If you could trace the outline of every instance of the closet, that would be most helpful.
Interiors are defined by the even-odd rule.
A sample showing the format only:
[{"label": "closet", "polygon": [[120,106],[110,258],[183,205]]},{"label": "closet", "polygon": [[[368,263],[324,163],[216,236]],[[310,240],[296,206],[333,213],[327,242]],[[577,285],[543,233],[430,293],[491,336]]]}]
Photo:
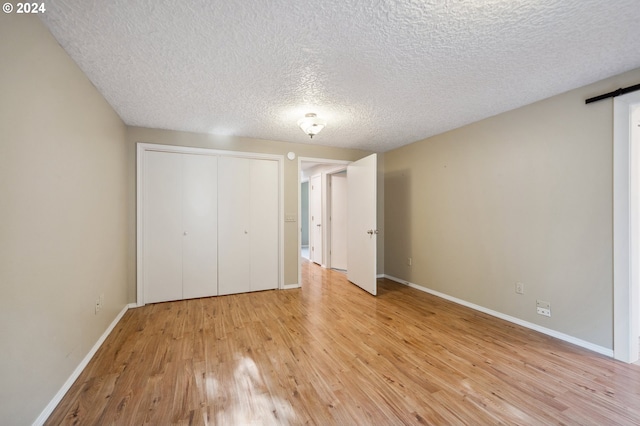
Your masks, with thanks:
[{"label": "closet", "polygon": [[218,151],[146,144],[138,144],[138,304],[212,296],[279,288],[281,272],[280,233],[280,159],[276,156],[229,153]]}]

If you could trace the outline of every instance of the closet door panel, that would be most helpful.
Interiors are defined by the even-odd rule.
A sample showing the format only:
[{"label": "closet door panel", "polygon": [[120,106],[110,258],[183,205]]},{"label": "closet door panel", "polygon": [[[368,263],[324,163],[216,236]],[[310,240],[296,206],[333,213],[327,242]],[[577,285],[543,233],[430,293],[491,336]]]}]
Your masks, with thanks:
[{"label": "closet door panel", "polygon": [[182,167],[181,156],[169,153],[149,151],[145,154],[144,199],[144,227],[143,231],[144,257],[144,297],[145,303],[153,303],[181,299],[182,295]]},{"label": "closet door panel", "polygon": [[250,214],[251,202],[250,198],[251,168],[251,160],[243,158],[227,157],[220,157],[218,167],[218,239],[219,243],[218,260],[218,289],[220,295],[239,293],[251,291],[250,246],[251,231],[250,226]]},{"label": "closet door panel", "polygon": [[251,291],[274,289],[278,287],[279,265],[279,246],[278,242],[279,222],[278,217],[279,193],[278,162],[269,160],[251,160],[251,205],[250,212],[251,244],[250,251],[251,273]]},{"label": "closet door panel", "polygon": [[183,165],[183,299],[212,296],[218,295],[217,274],[218,276],[217,258],[217,157],[213,156],[182,154]]}]

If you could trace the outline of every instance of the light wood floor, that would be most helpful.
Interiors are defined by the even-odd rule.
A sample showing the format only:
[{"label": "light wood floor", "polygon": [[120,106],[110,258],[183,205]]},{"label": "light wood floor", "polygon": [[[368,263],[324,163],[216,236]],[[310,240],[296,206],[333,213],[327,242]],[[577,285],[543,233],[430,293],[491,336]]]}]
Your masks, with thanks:
[{"label": "light wood floor", "polygon": [[347,282],[343,274],[325,270],[307,262],[304,267],[303,289],[254,293],[158,304],[129,310],[49,419],[47,424],[232,424],[317,424],[321,425],[390,424],[576,424],[621,425],[640,424],[640,367],[619,362],[387,280],[379,281],[379,296],[373,297]]}]

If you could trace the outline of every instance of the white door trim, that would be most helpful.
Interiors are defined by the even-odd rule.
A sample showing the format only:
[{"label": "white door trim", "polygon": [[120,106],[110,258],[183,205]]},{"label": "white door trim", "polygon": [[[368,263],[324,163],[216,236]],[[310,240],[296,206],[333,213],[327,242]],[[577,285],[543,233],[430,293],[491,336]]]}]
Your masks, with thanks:
[{"label": "white door trim", "polygon": [[136,306],[145,306],[143,286],[144,280],[143,255],[143,235],[144,200],[143,196],[144,156],[147,151],[155,151],[218,156],[232,156],[246,158],[274,160],[278,163],[279,188],[278,201],[279,210],[278,214],[279,222],[278,229],[279,251],[279,267],[278,288],[283,289],[284,285],[284,156],[282,155],[235,151],[231,151],[170,145],[155,144],[139,142],[136,149],[136,232],[137,237],[136,250],[136,289],[137,293]]},{"label": "white door trim", "polygon": [[640,148],[631,143],[631,113],[634,106],[640,104],[640,91],[614,98],[613,189],[613,246],[614,328],[613,343],[614,359],[630,363],[638,360],[638,339],[640,324],[638,301],[639,283],[639,262],[638,258],[640,254],[637,228],[640,224],[640,215],[638,203],[639,187],[637,180],[640,175],[638,158]]}]

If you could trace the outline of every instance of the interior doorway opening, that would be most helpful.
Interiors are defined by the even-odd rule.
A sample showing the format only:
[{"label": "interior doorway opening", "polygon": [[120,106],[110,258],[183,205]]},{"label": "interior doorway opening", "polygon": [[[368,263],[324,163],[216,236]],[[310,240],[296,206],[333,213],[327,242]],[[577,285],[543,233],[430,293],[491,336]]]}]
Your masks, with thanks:
[{"label": "interior doorway opening", "polygon": [[347,186],[347,172],[344,170],[339,172],[330,174],[328,177],[329,190],[328,199],[329,204],[328,208],[329,214],[329,243],[330,241],[329,253],[331,268],[342,271],[347,271],[347,223],[348,219],[347,214],[348,191]]},{"label": "interior doorway opening", "polygon": [[299,221],[300,225],[299,240],[299,280],[301,284],[301,265],[304,260],[309,260],[325,268],[332,268],[346,271],[346,259],[342,259],[342,249],[346,257],[346,241],[342,242],[342,237],[346,238],[344,231],[332,230],[337,218],[333,218],[336,212],[346,211],[346,206],[339,204],[346,203],[346,194],[340,194],[336,199],[332,186],[337,183],[339,193],[342,189],[340,178],[345,177],[344,189],[346,192],[346,169],[349,161],[314,158],[299,158]]},{"label": "interior doorway opening", "polygon": [[[347,279],[373,296],[377,294],[376,280],[377,276],[378,213],[377,190],[378,172],[377,172],[379,157],[374,153],[353,162],[304,158],[299,158],[299,185],[303,178],[319,171],[322,185],[322,217],[314,223],[310,217],[309,226],[310,247],[313,253],[313,228],[321,229],[322,247],[322,258],[315,262],[326,268],[332,268],[331,237],[330,226],[323,225],[331,215],[329,206],[331,198],[329,189],[332,177],[340,180],[339,174],[346,170],[346,189],[348,202],[346,215]],[[299,256],[298,281],[302,286],[302,256]],[[308,198],[313,199],[311,187]],[[298,242],[301,247],[301,231]],[[310,182],[315,181],[311,175]],[[301,210],[299,205],[299,220]],[[317,245],[314,250],[319,251]]]}]

